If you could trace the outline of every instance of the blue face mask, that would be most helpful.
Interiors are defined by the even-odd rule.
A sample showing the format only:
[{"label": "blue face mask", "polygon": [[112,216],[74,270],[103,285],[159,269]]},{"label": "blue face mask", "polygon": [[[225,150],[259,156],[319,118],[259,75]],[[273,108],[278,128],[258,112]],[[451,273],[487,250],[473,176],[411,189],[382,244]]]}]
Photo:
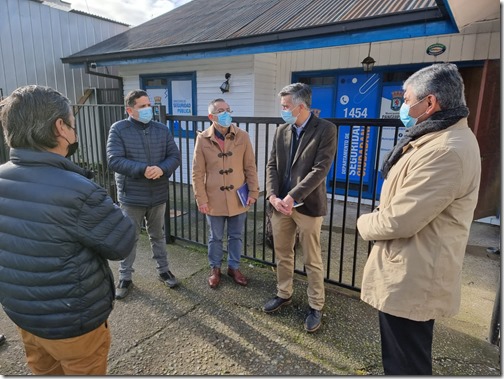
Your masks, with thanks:
[{"label": "blue face mask", "polygon": [[218,124],[222,126],[223,127],[228,127],[231,125],[232,119],[231,115],[226,111],[222,112],[223,113],[218,114]]},{"label": "blue face mask", "polygon": [[[401,121],[402,121],[406,128],[409,128],[413,126],[417,123],[418,119],[413,117],[409,115],[410,109],[418,104],[424,100],[426,98],[424,98],[411,106],[405,103],[402,104],[399,112]],[[424,112],[423,114],[418,117],[420,117],[424,114],[426,113]]]},{"label": "blue face mask", "polygon": [[409,128],[415,125],[417,121],[417,119],[412,117],[409,115],[410,107],[408,104],[404,103],[401,106],[399,114],[400,114],[400,118],[406,128]]},{"label": "blue face mask", "polygon": [[153,116],[153,112],[152,107],[146,107],[138,110],[138,121],[139,121],[145,124],[149,123],[152,120]]},{"label": "blue face mask", "polygon": [[282,110],[281,112],[281,116],[284,121],[289,124],[295,124],[296,120],[297,120],[297,116],[293,116],[291,111],[297,107],[295,107],[291,110]]}]

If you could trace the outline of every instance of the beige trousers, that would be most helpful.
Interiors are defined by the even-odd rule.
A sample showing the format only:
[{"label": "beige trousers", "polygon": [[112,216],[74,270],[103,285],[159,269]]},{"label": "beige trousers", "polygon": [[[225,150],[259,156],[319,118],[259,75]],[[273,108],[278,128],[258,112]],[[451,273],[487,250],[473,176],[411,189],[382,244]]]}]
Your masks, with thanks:
[{"label": "beige trousers", "polygon": [[304,215],[293,209],[291,216],[286,216],[274,209],[272,216],[272,225],[274,245],[277,267],[277,296],[285,299],[291,297],[293,292],[293,285],[296,231],[299,230],[299,240],[303,254],[303,262],[306,270],[308,281],[308,285],[307,294],[310,307],[317,310],[322,310],[325,300],[324,273],[321,251],[320,240],[321,228],[323,217],[313,217]]},{"label": "beige trousers", "polygon": [[34,375],[107,375],[107,362],[109,350],[111,342],[111,337],[107,322],[105,322],[96,329],[81,336],[64,339],[45,339],[34,335],[18,327],[21,334],[24,344],[27,362]]}]

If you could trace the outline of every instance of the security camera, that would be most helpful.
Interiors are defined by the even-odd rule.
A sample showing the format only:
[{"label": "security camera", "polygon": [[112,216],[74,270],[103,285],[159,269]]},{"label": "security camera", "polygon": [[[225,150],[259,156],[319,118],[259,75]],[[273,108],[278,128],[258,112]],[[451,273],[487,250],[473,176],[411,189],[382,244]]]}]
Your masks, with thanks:
[{"label": "security camera", "polygon": [[91,62],[93,63],[90,63],[90,68],[92,69],[96,69],[97,68],[97,64],[95,62]]}]

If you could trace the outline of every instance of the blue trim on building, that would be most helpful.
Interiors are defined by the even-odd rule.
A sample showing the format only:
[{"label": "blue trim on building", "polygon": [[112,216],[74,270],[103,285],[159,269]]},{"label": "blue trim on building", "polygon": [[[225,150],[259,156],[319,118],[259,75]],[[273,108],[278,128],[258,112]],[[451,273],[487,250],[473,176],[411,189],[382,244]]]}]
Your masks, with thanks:
[{"label": "blue trim on building", "polygon": [[351,45],[363,43],[384,41],[433,36],[455,33],[459,31],[451,21],[443,20],[445,21],[426,22],[425,24],[421,24],[387,27],[356,33],[339,34],[332,36],[322,36],[290,41],[283,41],[255,46],[240,47],[223,50],[209,51],[180,54],[166,55],[136,59],[101,61],[98,66],[121,65],[151,63],[202,59],[226,57],[240,55],[290,51],[330,47]]},{"label": "blue trim on building", "polygon": [[448,0],[440,0],[442,1],[449,16],[452,23],[456,29],[457,32],[460,32],[460,29],[459,29],[457,24],[453,13]]}]

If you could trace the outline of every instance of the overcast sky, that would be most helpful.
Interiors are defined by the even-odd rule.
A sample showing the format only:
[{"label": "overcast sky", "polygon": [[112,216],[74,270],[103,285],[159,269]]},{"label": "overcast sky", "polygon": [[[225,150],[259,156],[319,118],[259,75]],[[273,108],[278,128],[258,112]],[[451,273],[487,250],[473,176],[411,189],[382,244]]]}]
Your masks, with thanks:
[{"label": "overcast sky", "polygon": [[128,24],[133,27],[152,19],[190,1],[191,0],[100,0],[68,0],[72,9],[86,12],[92,14]]}]

